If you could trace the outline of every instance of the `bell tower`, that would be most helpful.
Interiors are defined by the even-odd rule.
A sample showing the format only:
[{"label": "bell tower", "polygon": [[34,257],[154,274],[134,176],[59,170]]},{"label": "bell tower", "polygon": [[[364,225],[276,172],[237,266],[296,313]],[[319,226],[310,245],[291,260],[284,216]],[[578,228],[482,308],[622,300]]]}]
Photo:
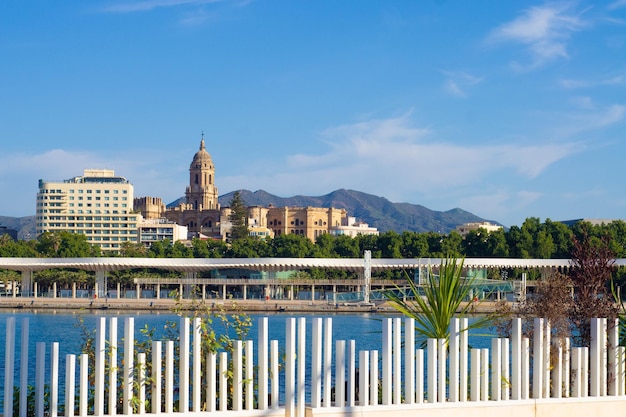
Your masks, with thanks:
[{"label": "bell tower", "polygon": [[189,169],[190,176],[189,185],[186,189],[186,203],[191,205],[193,210],[219,210],[218,191],[215,185],[215,169],[210,154],[206,151],[204,137],[203,132],[199,150],[194,156]]}]

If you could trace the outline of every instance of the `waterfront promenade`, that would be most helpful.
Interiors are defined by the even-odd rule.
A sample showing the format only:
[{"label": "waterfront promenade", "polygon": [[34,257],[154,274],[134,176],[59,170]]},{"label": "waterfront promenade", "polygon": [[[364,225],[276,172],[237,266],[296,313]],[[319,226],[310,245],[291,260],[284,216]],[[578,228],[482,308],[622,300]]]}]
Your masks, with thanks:
[{"label": "waterfront promenade", "polygon": [[[172,299],[132,299],[101,298],[91,299],[85,298],[15,297],[0,297],[0,311],[23,310],[96,310],[156,312],[171,311],[178,308],[186,309],[199,308],[209,309],[213,311],[240,311],[250,313],[283,313],[293,315],[300,313],[360,313],[373,312],[383,314],[393,314],[398,313],[389,302],[361,303],[332,303],[322,300],[232,300],[210,299],[200,300],[196,299],[179,301]],[[496,303],[492,301],[483,301],[475,305],[475,313],[483,313],[493,311]]]}]

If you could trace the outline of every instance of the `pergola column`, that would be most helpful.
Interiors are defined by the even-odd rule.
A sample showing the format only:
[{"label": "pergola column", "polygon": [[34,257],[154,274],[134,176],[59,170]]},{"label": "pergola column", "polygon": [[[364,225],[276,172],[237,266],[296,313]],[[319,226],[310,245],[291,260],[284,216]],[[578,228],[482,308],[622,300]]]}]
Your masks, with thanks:
[{"label": "pergola column", "polygon": [[99,299],[100,298],[105,297],[107,288],[106,287],[106,272],[102,270],[96,270],[96,280],[95,293]]},{"label": "pergola column", "polygon": [[140,299],[141,291],[141,286],[138,282],[136,285],[136,299]]},{"label": "pergola column", "polygon": [[75,299],[76,297],[77,287],[76,282],[73,282],[72,285],[72,299]]},{"label": "pergola column", "polygon": [[37,298],[38,287],[38,283],[36,281],[34,282],[33,283],[33,294],[34,298]]},{"label": "pergola column", "polygon": [[247,298],[247,284],[243,284],[243,300],[245,301]]},{"label": "pergola column", "polygon": [[22,271],[21,275],[22,275],[21,283],[22,293],[22,294],[26,294],[26,296],[30,296],[32,293],[32,287],[33,283],[32,276],[32,271]]},{"label": "pergola column", "polygon": [[121,284],[122,283],[118,282],[116,288],[116,298],[119,299],[120,299],[121,295]]},{"label": "pergola column", "polygon": [[53,297],[51,298],[57,298],[57,283],[55,280],[53,283]]},{"label": "pergola column", "polygon": [[204,301],[206,298],[206,284],[202,284],[201,286],[202,290],[202,300]]},{"label": "pergola column", "polygon": [[156,299],[159,300],[160,298],[160,285],[158,282],[156,285]]},{"label": "pergola column", "polygon": [[226,284],[223,284],[222,297],[223,300],[227,299],[226,298]]}]

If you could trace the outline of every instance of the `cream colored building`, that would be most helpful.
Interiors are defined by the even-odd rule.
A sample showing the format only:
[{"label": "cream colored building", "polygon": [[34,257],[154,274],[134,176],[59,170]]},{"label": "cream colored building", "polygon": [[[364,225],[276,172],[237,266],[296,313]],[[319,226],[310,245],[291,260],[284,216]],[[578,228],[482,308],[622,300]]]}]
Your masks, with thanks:
[{"label": "cream colored building", "polygon": [[273,232],[274,236],[278,236],[282,234],[295,234],[304,235],[314,242],[319,235],[330,233],[332,228],[342,225],[343,219],[347,218],[347,211],[344,209],[312,207],[281,207],[279,208],[270,206],[266,210],[267,227]]},{"label": "cream colored building", "polygon": [[465,236],[469,233],[474,230],[483,229],[487,231],[487,232],[491,232],[503,229],[503,227],[498,225],[493,224],[489,222],[472,222],[470,223],[466,223],[462,225],[456,226],[456,230],[461,236]]},{"label": "cream colored building", "polygon": [[115,176],[114,170],[96,169],[85,169],[83,175],[59,182],[47,182],[39,179],[39,190],[37,194],[36,227],[37,235],[48,232],[68,231],[85,235],[90,243],[97,245],[104,251],[118,251],[124,242],[137,243],[137,229],[140,215],[133,212],[133,186],[125,177]]}]

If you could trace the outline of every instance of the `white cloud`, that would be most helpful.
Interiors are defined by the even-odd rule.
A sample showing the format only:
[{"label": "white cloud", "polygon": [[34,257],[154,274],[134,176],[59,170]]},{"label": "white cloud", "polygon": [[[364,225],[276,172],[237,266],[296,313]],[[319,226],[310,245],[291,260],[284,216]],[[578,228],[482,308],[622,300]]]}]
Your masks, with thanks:
[{"label": "white cloud", "polygon": [[501,43],[518,43],[526,46],[531,56],[531,64],[525,67],[519,64],[514,65],[520,69],[533,69],[560,58],[568,58],[567,44],[572,34],[586,26],[586,22],[578,15],[572,13],[570,4],[564,3],[558,3],[532,7],[526,10],[519,17],[496,28],[487,38],[488,42]]},{"label": "white cloud", "polygon": [[465,72],[461,72],[441,71],[446,77],[444,84],[444,90],[449,94],[453,96],[463,98],[467,97],[467,89],[482,82],[483,78],[474,76]]},{"label": "white cloud", "polygon": [[577,96],[579,97],[574,97],[569,101],[577,107],[584,109],[594,109],[595,105],[593,101],[590,97],[586,96]]},{"label": "white cloud", "polygon": [[597,80],[587,80],[563,79],[559,80],[559,84],[566,89],[576,89],[589,88],[601,86],[615,86],[626,85],[626,75],[622,74],[604,78]]},{"label": "white cloud", "polygon": [[190,5],[198,5],[219,2],[223,0],[147,0],[143,1],[120,2],[100,9],[105,12],[116,13],[128,13],[150,11],[154,9]]},{"label": "white cloud", "polygon": [[414,198],[429,193],[441,193],[481,184],[486,178],[508,176],[524,179],[536,178],[551,165],[585,149],[580,143],[540,143],[533,145],[464,145],[432,139],[432,130],[415,128],[408,114],[396,118],[366,121],[329,128],[321,134],[328,146],[327,150],[315,155],[300,154],[289,157],[281,170],[279,163],[267,168],[261,173],[256,165],[248,177],[239,172],[236,177],[220,178],[221,189],[260,188],[283,196],[304,193],[310,195],[323,194],[339,188],[350,188],[391,198],[391,193],[407,201],[408,197]]},{"label": "white cloud", "polygon": [[626,0],[616,0],[608,6],[609,11],[610,10],[613,10],[621,8],[626,7]]},{"label": "white cloud", "polygon": [[581,133],[600,129],[622,122],[626,115],[626,106],[619,104],[598,108],[594,106],[584,113],[579,112],[572,114],[566,116],[566,120],[563,125],[555,129],[556,134],[563,137],[570,137]]}]

